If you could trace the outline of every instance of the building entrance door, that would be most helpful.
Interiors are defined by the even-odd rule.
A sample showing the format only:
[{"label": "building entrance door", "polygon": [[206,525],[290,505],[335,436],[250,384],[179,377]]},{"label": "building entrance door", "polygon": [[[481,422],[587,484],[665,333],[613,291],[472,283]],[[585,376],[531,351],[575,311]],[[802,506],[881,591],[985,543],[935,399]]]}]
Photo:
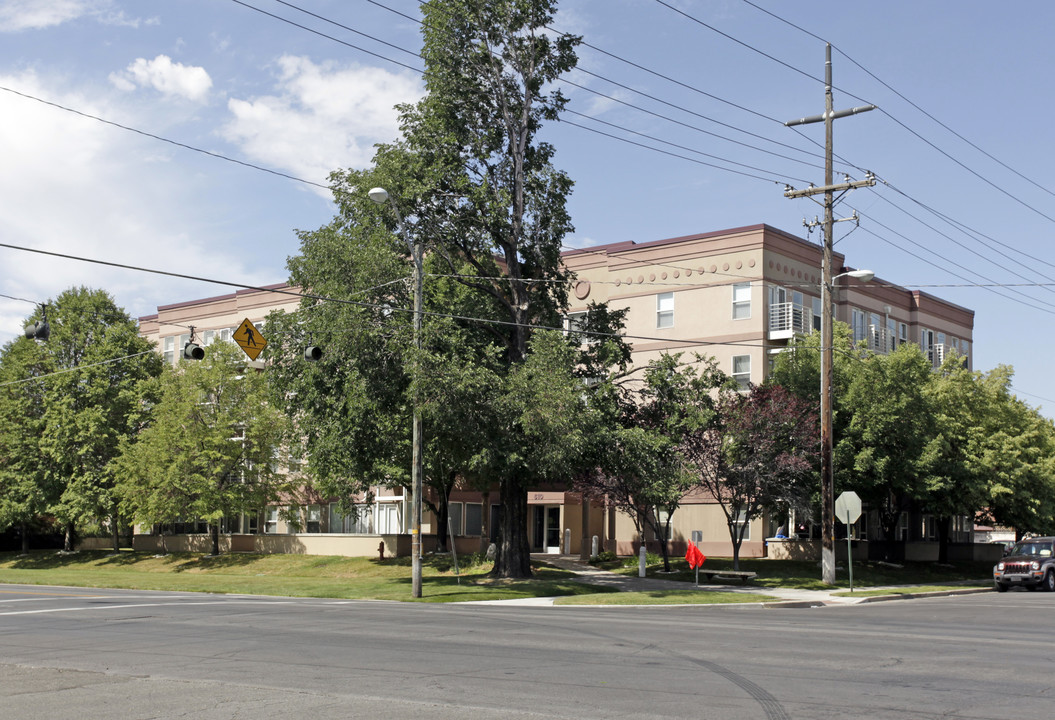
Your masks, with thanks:
[{"label": "building entrance door", "polygon": [[556,554],[561,553],[560,542],[561,538],[560,515],[560,505],[555,505],[532,505],[534,515],[533,522],[533,534],[532,543],[534,551]]}]

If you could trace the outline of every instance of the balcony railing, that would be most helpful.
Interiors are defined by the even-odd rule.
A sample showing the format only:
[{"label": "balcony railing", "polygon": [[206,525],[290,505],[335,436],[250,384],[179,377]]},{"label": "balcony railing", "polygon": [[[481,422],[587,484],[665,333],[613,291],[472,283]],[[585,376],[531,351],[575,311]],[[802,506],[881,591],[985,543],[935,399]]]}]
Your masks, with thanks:
[{"label": "balcony railing", "polygon": [[770,305],[769,312],[769,324],[768,333],[769,339],[789,339],[798,334],[806,334],[812,331],[813,325],[813,314],[811,309],[791,302]]}]

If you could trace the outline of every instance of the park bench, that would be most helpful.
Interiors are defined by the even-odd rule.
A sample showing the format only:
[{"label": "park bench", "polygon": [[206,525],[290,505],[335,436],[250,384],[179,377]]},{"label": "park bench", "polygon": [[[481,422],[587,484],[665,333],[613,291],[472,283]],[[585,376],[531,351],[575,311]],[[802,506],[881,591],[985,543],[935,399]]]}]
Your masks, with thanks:
[{"label": "park bench", "polygon": [[750,571],[724,570],[707,570],[700,567],[699,574],[704,576],[709,583],[712,578],[733,579],[739,578],[743,584],[756,577],[757,573]]}]

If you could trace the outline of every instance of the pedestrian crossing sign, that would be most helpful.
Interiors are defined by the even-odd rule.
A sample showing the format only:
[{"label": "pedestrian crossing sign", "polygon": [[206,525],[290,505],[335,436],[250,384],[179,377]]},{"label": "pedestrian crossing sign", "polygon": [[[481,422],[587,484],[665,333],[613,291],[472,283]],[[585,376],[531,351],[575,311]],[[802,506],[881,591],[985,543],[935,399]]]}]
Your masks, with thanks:
[{"label": "pedestrian crossing sign", "polygon": [[246,317],[233,335],[233,339],[243,350],[251,360],[256,360],[259,355],[267,345],[267,341],[260,333],[250,320]]}]

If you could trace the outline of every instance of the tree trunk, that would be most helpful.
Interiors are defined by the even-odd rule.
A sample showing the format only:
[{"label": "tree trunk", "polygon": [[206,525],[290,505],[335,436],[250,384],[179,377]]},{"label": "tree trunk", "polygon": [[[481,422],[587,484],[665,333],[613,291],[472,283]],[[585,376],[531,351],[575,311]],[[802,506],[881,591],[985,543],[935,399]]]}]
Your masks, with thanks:
[{"label": "tree trunk", "polygon": [[950,542],[951,517],[947,516],[938,517],[939,548],[938,557],[938,563],[948,563],[949,548]]},{"label": "tree trunk", "polygon": [[120,550],[120,537],[119,518],[117,513],[115,512],[111,518],[112,530],[113,552],[117,554]]},{"label": "tree trunk", "polygon": [[884,560],[888,562],[893,562],[894,558],[894,549],[896,541],[897,526],[900,518],[900,513],[889,513],[885,512],[881,514],[881,523],[884,539]]},{"label": "tree trunk", "polygon": [[64,545],[64,551],[71,552],[74,550],[74,543],[75,529],[73,521],[67,523],[65,528]]},{"label": "tree trunk", "polygon": [[211,548],[210,555],[213,556],[217,556],[220,554],[219,543],[219,522],[210,523]]},{"label": "tree trunk", "polygon": [[27,523],[23,522],[21,524],[21,537],[22,555],[27,555],[29,552],[29,535]]},{"label": "tree trunk", "polygon": [[739,570],[739,555],[742,543],[743,535],[743,531],[737,527],[737,523],[730,523],[728,526],[731,540],[733,547],[733,570]]},{"label": "tree trunk", "polygon": [[503,479],[501,486],[501,522],[500,535],[494,569],[491,574],[496,577],[522,579],[531,577],[530,550],[527,534],[528,509],[527,494],[518,478]]}]

